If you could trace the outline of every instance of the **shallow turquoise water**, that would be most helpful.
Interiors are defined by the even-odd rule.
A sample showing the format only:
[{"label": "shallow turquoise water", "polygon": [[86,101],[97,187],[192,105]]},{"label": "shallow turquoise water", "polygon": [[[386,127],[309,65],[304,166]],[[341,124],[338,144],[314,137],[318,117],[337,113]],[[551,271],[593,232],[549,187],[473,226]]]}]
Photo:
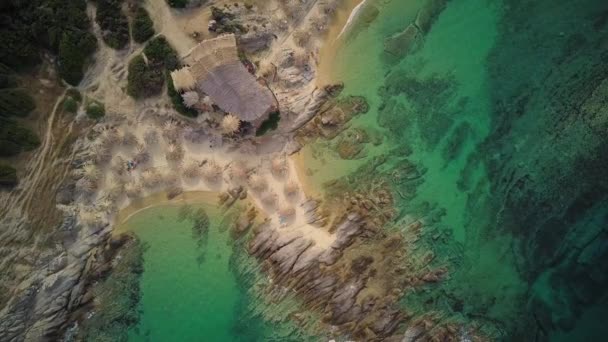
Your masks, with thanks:
[{"label": "shallow turquoise water", "polygon": [[139,309],[143,312],[139,323],[129,334],[129,341],[168,341],[172,340],[189,341],[235,341],[247,336],[255,340],[259,332],[254,325],[245,331],[237,329],[237,323],[247,327],[246,322],[238,322],[246,317],[239,317],[238,306],[246,294],[238,282],[229,264],[233,249],[229,239],[228,233],[219,229],[221,215],[217,214],[217,209],[206,205],[192,205],[193,210],[205,209],[211,219],[207,237],[197,237],[193,230],[193,220],[180,218],[180,211],[184,207],[172,206],[163,206],[150,208],[136,214],[125,223],[125,227],[136,234],[139,239],[148,246],[144,254],[144,271],[140,283],[142,295]]},{"label": "shallow turquoise water", "polygon": [[[377,7],[380,13],[374,22],[353,30],[336,57],[333,80],[345,82],[345,95],[364,95],[370,104],[370,112],[351,121],[352,126],[370,131],[381,130],[385,142],[379,146],[365,145],[366,159],[342,160],[332,151],[332,144],[321,142],[305,150],[316,186],[341,175],[321,171],[327,165],[336,165],[347,174],[377,155],[388,155],[387,172],[405,157],[424,171],[421,179],[408,185],[395,185],[395,189],[412,196],[400,203],[402,216],[424,217],[433,235],[442,230],[449,239],[428,244],[450,267],[450,278],[427,292],[404,298],[404,306],[419,311],[442,310],[450,317],[481,322],[492,329],[497,338],[511,340],[595,340],[607,331],[599,318],[607,311],[606,276],[600,276],[608,260],[608,245],[602,228],[608,225],[606,188],[593,168],[605,162],[606,135],[583,126],[587,119],[580,117],[564,122],[559,119],[571,113],[581,113],[580,105],[600,83],[605,74],[606,45],[608,2],[589,0],[575,3],[566,1],[516,1],[458,0],[449,2],[417,49],[401,59],[384,53],[384,39],[406,28],[425,1],[369,1],[368,5]],[[605,129],[607,120],[604,116],[593,121]],[[589,113],[591,117],[603,107],[601,100]],[[581,171],[590,176],[589,185],[582,179]]]}]

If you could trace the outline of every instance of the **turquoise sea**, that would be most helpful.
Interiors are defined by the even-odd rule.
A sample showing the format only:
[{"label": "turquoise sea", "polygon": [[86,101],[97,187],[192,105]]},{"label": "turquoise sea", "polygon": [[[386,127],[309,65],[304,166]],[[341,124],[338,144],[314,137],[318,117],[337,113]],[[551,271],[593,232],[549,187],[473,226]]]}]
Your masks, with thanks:
[{"label": "turquoise sea", "polygon": [[[370,111],[353,119],[348,130],[361,129],[382,139],[380,145],[364,142],[363,155],[355,160],[341,160],[332,141],[320,141],[303,149],[313,185],[321,190],[326,182],[348,174],[378,155],[389,157],[381,172],[396,173],[405,160],[419,170],[420,178],[391,184],[396,192],[402,194],[397,221],[412,217],[423,218],[430,237],[421,241],[449,268],[449,278],[416,293],[405,295],[401,304],[416,315],[436,310],[449,319],[474,322],[496,341],[603,341],[607,335],[608,299],[608,36],[608,2],[599,0],[450,0],[427,32],[421,35],[409,53],[399,56],[385,52],[385,39],[405,30],[428,0],[368,0],[366,10],[376,14],[357,24],[339,42],[330,65],[331,80],[345,82],[344,95],[363,95],[370,104]],[[143,271],[138,281],[137,322],[128,330],[128,341],[287,341],[316,340],[296,333],[285,313],[295,309],[283,307],[280,314],[271,315],[260,298],[252,296],[254,273],[243,279],[243,263],[255,264],[242,253],[244,246],[234,246],[222,226],[229,218],[210,206],[193,204],[187,216],[181,207],[167,206],[142,211],[127,221],[146,248],[143,252]],[[205,234],[193,232],[198,209],[203,209],[211,221]],[[330,165],[341,173],[322,172]],[[285,316],[271,324],[267,317]]]}]

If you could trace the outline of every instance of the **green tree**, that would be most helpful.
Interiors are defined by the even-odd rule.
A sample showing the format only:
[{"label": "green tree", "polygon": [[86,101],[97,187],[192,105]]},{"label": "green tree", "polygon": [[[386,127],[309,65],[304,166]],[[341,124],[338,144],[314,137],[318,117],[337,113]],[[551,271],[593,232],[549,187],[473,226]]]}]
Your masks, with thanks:
[{"label": "green tree", "polygon": [[105,116],[105,107],[103,104],[96,101],[92,101],[87,107],[87,108],[86,112],[88,117],[92,119],[97,120]]},{"label": "green tree", "polygon": [[166,0],[169,5],[170,6],[174,8],[185,8],[188,4],[189,1],[187,0]]},{"label": "green tree", "polygon": [[0,156],[13,156],[18,154],[23,151],[29,151],[39,146],[40,142],[36,134],[30,130],[19,125],[12,119],[0,116]]},{"label": "green tree", "polygon": [[78,109],[78,102],[71,97],[66,97],[63,103],[63,107],[66,112],[72,113],[76,113]]},{"label": "green tree", "polygon": [[82,80],[84,73],[84,66],[86,59],[96,48],[96,40],[94,36],[88,32],[76,31],[65,31],[62,36],[59,48],[59,65],[58,67],[59,73],[65,81],[72,85],[76,85]]},{"label": "green tree", "polygon": [[16,171],[16,169],[11,166],[6,164],[0,163],[0,186],[10,187],[14,186],[18,183],[18,179]]},{"label": "green tree", "polygon": [[128,77],[127,94],[134,98],[144,98],[160,94],[162,90],[164,83],[163,71],[162,66],[155,67],[146,63],[142,55],[138,55],[130,61],[128,69]]},{"label": "green tree", "polygon": [[28,115],[36,106],[33,98],[28,94],[26,90],[17,88],[10,89],[0,89],[0,115],[5,116],[15,116],[24,117]]},{"label": "green tree", "polygon": [[102,30],[102,37],[105,43],[110,47],[114,49],[122,49],[128,44],[130,39],[129,32],[128,20],[122,11],[122,0],[97,0],[97,9],[96,20]]},{"label": "green tree", "polygon": [[143,7],[138,7],[133,20],[132,27],[132,32],[133,40],[139,43],[143,43],[149,39],[154,35],[155,31],[154,32],[153,22],[150,17],[147,11]]},{"label": "green tree", "polygon": [[151,40],[150,40],[144,49],[144,52],[150,63],[156,65],[163,67],[170,71],[177,69],[179,66],[179,59],[176,52],[168,42],[164,36],[159,36]]}]

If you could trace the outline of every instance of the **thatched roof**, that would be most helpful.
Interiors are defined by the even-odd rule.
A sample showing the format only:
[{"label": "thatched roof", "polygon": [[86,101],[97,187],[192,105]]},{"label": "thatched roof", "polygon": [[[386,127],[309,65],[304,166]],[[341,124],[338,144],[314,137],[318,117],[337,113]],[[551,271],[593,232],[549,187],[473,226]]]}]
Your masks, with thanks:
[{"label": "thatched roof", "polygon": [[208,94],[217,105],[225,111],[237,115],[242,121],[254,121],[267,114],[274,103],[274,98],[271,92],[260,84],[257,81],[245,68],[239,61],[217,67],[213,71],[208,77],[199,80],[197,84],[199,90]]},{"label": "thatched roof", "polygon": [[196,82],[193,76],[188,68],[184,66],[184,68],[172,71],[171,76],[173,81],[174,87],[177,91],[187,90],[191,90],[195,88]]},{"label": "thatched roof", "polygon": [[[230,34],[203,41],[189,52],[187,60],[191,63],[187,70],[196,81],[198,91],[208,94],[215,104],[227,112],[234,114],[244,121],[255,121],[265,115],[275,103],[273,95],[269,89],[261,85],[248,71],[238,58],[236,40],[234,34]],[[180,76],[177,72],[174,78],[174,83],[181,83]],[[185,73],[182,68],[179,73]]]}]

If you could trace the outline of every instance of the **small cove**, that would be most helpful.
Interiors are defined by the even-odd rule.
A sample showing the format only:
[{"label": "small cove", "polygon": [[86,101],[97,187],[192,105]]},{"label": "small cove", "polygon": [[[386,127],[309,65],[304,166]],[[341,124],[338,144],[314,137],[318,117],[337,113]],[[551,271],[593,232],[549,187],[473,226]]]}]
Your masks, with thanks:
[{"label": "small cove", "polygon": [[[149,206],[134,213],[122,224],[118,231],[131,231],[147,247],[144,253],[144,271],[141,277],[140,321],[129,333],[129,341],[155,341],[172,340],[179,337],[179,341],[195,341],[205,337],[205,341],[223,341],[238,340],[244,336],[258,336],[255,325],[249,326],[238,314],[239,302],[243,301],[246,294],[230,267],[230,259],[234,250],[228,232],[223,227],[226,216],[222,215],[216,206],[204,201],[189,200],[179,204],[161,204]],[[240,323],[248,329],[237,328]],[[208,224],[205,229],[204,221],[208,217]]]}]

